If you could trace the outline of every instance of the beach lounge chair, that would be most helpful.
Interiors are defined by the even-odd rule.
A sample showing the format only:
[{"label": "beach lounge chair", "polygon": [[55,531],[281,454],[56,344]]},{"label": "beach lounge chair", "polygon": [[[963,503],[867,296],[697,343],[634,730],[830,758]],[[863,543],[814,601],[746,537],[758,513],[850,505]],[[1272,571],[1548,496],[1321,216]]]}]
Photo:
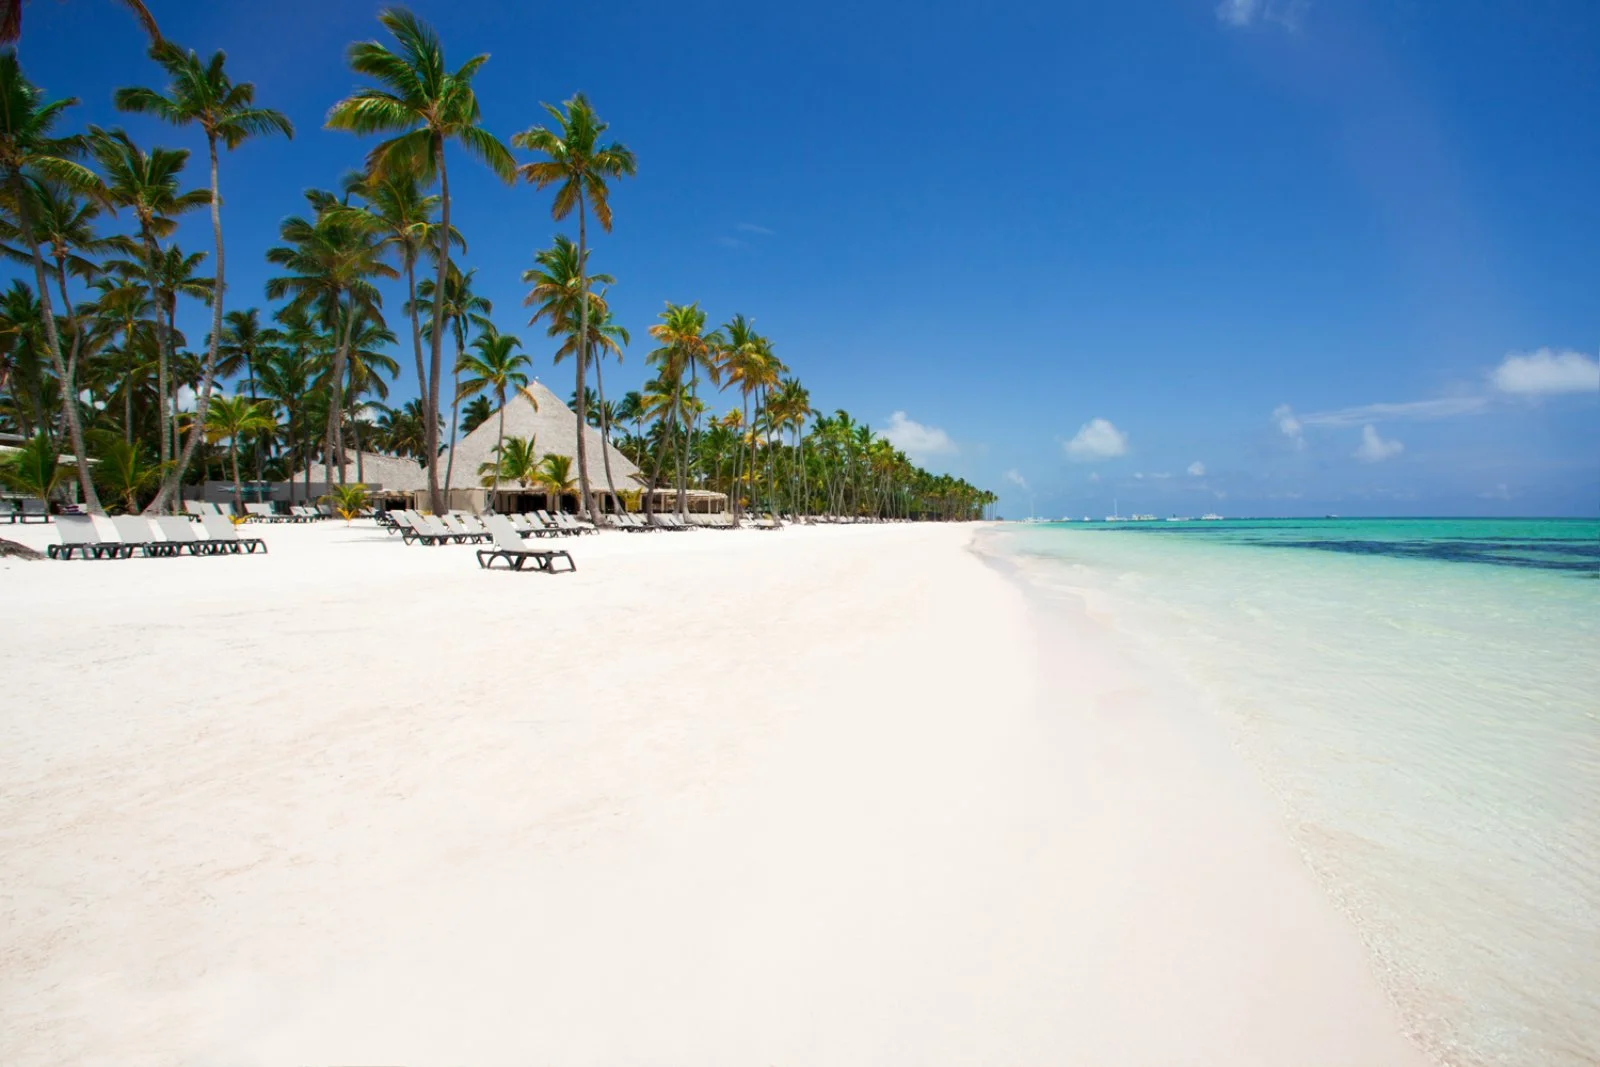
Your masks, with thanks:
[{"label": "beach lounge chair", "polygon": [[650,532],[653,528],[645,524],[637,514],[629,513],[623,513],[616,516],[617,522],[617,528],[630,533]]},{"label": "beach lounge chair", "polygon": [[447,530],[456,535],[458,542],[484,542],[490,539],[489,531],[479,524],[477,530],[467,525],[466,517],[453,514],[444,515],[440,520]]},{"label": "beach lounge chair", "polygon": [[171,546],[169,550],[171,555],[178,555],[186,552],[191,555],[216,555],[222,546],[209,540],[196,537],[193,524],[186,517],[176,516],[157,516],[155,522],[165,539],[164,544]]},{"label": "beach lounge chair", "polygon": [[402,531],[403,540],[407,544],[418,542],[430,546],[445,543],[459,543],[463,536],[452,531],[442,524],[438,518],[433,516],[424,516],[412,511],[410,528]]},{"label": "beach lounge chair", "polygon": [[253,521],[276,523],[286,521],[287,517],[277,514],[270,504],[257,502],[244,504],[247,516]]},{"label": "beach lounge chair", "polygon": [[556,558],[565,558],[568,571],[575,570],[575,564],[568,552],[533,546],[530,542],[524,540],[505,517],[496,515],[485,516],[486,527],[493,539],[493,548],[479,549],[476,554],[480,567],[490,569],[497,559],[504,560],[509,569],[522,570],[530,560],[538,570],[554,574],[553,563]]},{"label": "beach lounge chair", "polygon": [[49,507],[44,500],[37,498],[24,498],[13,505],[0,505],[0,518],[9,523],[50,522]]},{"label": "beach lounge chair", "polygon": [[558,512],[553,515],[558,527],[563,530],[575,535],[580,534],[597,533],[598,531],[590,524],[578,520],[572,516],[565,513]]},{"label": "beach lounge chair", "polygon": [[403,510],[389,512],[390,521],[384,528],[386,532],[390,534],[403,533],[411,528],[411,521],[410,512]]},{"label": "beach lounge chair", "polygon": [[265,554],[267,550],[263,539],[252,537],[248,538],[240,537],[231,520],[220,514],[202,516],[201,523],[207,534],[208,540],[220,546],[216,551],[224,551],[234,553],[247,552],[253,554],[259,549]]},{"label": "beach lounge chair", "polygon": [[[149,519],[136,515],[111,516],[111,522],[117,537],[125,547],[138,552],[146,557],[163,557],[177,555],[177,548],[166,541],[156,539]],[[178,520],[188,527],[187,520]]]},{"label": "beach lounge chair", "polygon": [[47,546],[47,557],[54,559],[70,560],[76,555],[81,559],[126,558],[132,553],[132,548],[125,548],[119,543],[108,544],[102,541],[91,517],[84,515],[62,515],[57,518],[57,533],[60,540],[59,544]]},{"label": "beach lounge chair", "polygon": [[202,516],[210,511],[209,507],[198,501],[190,500],[184,500],[183,503],[184,510],[187,515],[197,520]]}]

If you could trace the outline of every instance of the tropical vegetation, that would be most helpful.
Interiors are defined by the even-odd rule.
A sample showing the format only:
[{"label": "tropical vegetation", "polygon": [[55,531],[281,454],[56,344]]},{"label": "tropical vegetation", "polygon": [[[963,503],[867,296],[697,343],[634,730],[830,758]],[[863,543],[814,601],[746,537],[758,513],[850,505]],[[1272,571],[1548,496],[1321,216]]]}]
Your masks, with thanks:
[{"label": "tropical vegetation", "polygon": [[[184,144],[139,144],[123,129],[72,125],[77,100],[33,84],[14,48],[0,49],[0,260],[15,270],[0,283],[0,471],[9,491],[75,499],[90,510],[173,511],[184,489],[208,480],[227,485],[238,505],[280,482],[309,501],[316,467],[345,503],[366,492],[363,457],[376,452],[415,460],[437,511],[457,481],[545,493],[595,517],[614,504],[685,512],[702,493],[724,494],[735,512],[956,519],[979,516],[995,497],[962,480],[926,471],[846,410],[820,411],[780,348],[747,314],[714,315],[699,301],[669,301],[641,334],[641,357],[624,363],[634,336],[613,311],[604,244],[630,232],[613,188],[638,174],[638,161],[583,92],[543,106],[537,121],[502,142],[482,108],[473,84],[489,55],[452,62],[435,30],[403,7],[380,14],[374,39],[350,45],[345,58],[360,87],[328,109],[325,127],[365,138],[355,174],[306,192],[285,190],[277,242],[242,254],[265,257],[270,279],[257,293],[229,284],[223,226],[225,156],[252,138],[294,136],[289,118],[267,105],[220,51],[205,57],[162,36],[141,3],[122,1],[145,26],[153,85],[117,89],[116,107],[163,121]],[[532,234],[537,251],[523,277],[531,332],[519,337],[483,294],[465,235],[454,226],[450,178],[465,162],[525,186],[557,231]],[[534,438],[507,434],[507,404],[560,404],[533,387],[542,368],[569,378],[576,455],[541,454]],[[453,468],[460,435],[493,433],[492,459],[473,472]],[[20,35],[22,4],[0,1],[0,41]],[[208,208],[209,235],[185,220]],[[636,367],[638,377],[618,388],[617,374]]]}]

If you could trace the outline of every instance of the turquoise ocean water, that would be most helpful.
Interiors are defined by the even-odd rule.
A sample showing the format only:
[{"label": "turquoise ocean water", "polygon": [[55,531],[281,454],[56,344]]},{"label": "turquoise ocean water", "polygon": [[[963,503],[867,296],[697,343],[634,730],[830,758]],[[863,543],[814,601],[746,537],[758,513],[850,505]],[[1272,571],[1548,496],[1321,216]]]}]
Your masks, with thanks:
[{"label": "turquoise ocean water", "polygon": [[1084,603],[1101,619],[1168,661],[1190,682],[1282,803],[1291,834],[1332,898],[1354,921],[1374,956],[1375,968],[1416,1039],[1442,1064],[1572,1067],[1600,1065],[1600,522],[1589,520],[1262,520],[1008,526],[991,536],[1025,580]]}]

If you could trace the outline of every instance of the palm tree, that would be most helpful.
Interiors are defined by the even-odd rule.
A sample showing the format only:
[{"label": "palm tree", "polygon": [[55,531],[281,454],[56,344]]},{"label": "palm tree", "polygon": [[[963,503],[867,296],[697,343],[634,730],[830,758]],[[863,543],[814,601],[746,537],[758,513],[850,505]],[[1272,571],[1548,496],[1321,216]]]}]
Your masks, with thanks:
[{"label": "palm tree", "polygon": [[[365,202],[362,206],[345,209],[360,213],[371,228],[383,235],[381,244],[395,255],[405,275],[407,286],[407,304],[419,391],[424,396],[428,396],[428,376],[423,357],[423,335],[418,307],[418,289],[415,271],[416,261],[426,251],[436,251],[439,224],[432,220],[441,200],[438,196],[425,195],[417,178],[412,174],[392,172],[362,177],[351,186],[351,191]],[[453,228],[447,239],[464,252],[467,244]]]},{"label": "palm tree", "polygon": [[[523,165],[517,173],[540,189],[557,184],[551,217],[560,222],[577,207],[579,227],[577,258],[580,291],[578,334],[587,343],[591,310],[586,265],[586,208],[592,208],[601,227],[609,234],[612,224],[607,179],[636,174],[636,161],[632,152],[618,142],[600,143],[608,124],[601,122],[581,92],[565,103],[566,113],[549,104],[542,105],[555,121],[556,130],[537,125],[511,138],[515,146],[544,154],[548,159]],[[583,506],[592,522],[598,523],[588,481],[584,388],[587,352],[576,361],[578,475]]]},{"label": "palm tree", "polygon": [[470,433],[489,419],[494,412],[489,400],[486,396],[479,395],[471,399],[462,407],[459,423],[461,432]]},{"label": "palm tree", "polygon": [[385,409],[380,415],[378,426],[378,445],[392,455],[407,456],[425,462],[425,433],[421,399],[413,399],[398,409]]},{"label": "palm tree", "polygon": [[[259,400],[256,368],[260,360],[281,338],[276,328],[261,326],[258,309],[252,308],[230,311],[225,314],[224,336],[219,347],[218,376],[225,378],[235,378],[243,371],[251,402]],[[262,481],[262,451],[257,441],[253,449],[255,477],[256,482]]]},{"label": "palm tree", "polygon": [[[186,150],[154,148],[147,155],[122,130],[101,130],[92,126],[90,132],[95,156],[104,174],[104,195],[114,210],[125,206],[133,210],[146,263],[155,263],[160,255],[159,241],[168,238],[177,229],[177,216],[210,203],[209,191],[198,189],[179,193],[179,177],[191,153]],[[158,422],[158,451],[163,462],[171,457],[170,425],[166,416],[170,342],[158,347],[158,392],[162,399],[162,417]],[[164,307],[152,276],[146,278],[152,307]]]},{"label": "palm tree", "polygon": [[[0,0],[0,45],[13,44],[19,40],[22,32],[22,7],[25,0]],[[141,0],[117,0],[132,13],[152,40],[157,42],[161,41],[161,34],[153,17]]]},{"label": "palm tree", "polygon": [[71,468],[59,465],[56,445],[42,430],[13,452],[0,459],[0,483],[18,491],[47,500],[56,490],[76,473]]},{"label": "palm tree", "polygon": [[0,291],[0,390],[9,396],[11,403],[10,415],[23,437],[31,437],[37,428],[42,430],[48,421],[44,392],[46,375],[43,369],[44,327],[41,307],[32,290],[21,279],[14,279],[9,288]]},{"label": "palm tree", "polygon": [[158,462],[152,462],[145,451],[133,442],[122,440],[104,431],[94,431],[97,456],[94,467],[94,476],[99,486],[109,494],[120,498],[125,514],[135,514],[138,510],[140,496],[158,485],[164,472]]},{"label": "palm tree", "polygon": [[122,279],[126,287],[144,287],[156,297],[156,310],[165,318],[160,327],[162,345],[159,360],[164,360],[164,367],[158,365],[158,387],[161,393],[160,455],[163,463],[175,457],[177,406],[175,395],[178,385],[173,373],[178,345],[184,340],[175,325],[178,297],[185,296],[209,302],[214,294],[213,279],[196,273],[207,256],[202,252],[186,254],[176,244],[162,248],[157,246],[141,249],[141,255],[133,259],[109,261],[105,264],[106,269]]},{"label": "palm tree", "polygon": [[258,374],[261,392],[283,413],[285,442],[292,472],[296,453],[306,476],[306,501],[310,500],[310,477],[314,394],[311,385],[316,362],[309,351],[313,332],[302,311],[290,305],[275,316],[283,330],[285,345],[270,353]]},{"label": "palm tree", "polygon": [[235,493],[234,504],[237,513],[243,514],[242,487],[238,457],[239,445],[242,438],[277,428],[277,422],[267,405],[243,395],[217,397],[208,410],[205,432],[208,441],[215,443],[226,439],[229,443],[229,454]]},{"label": "palm tree", "polygon": [[479,472],[484,487],[502,482],[515,482],[525,489],[541,479],[541,458],[537,450],[536,437],[532,434],[527,439],[514,436],[503,439],[497,447],[495,460],[480,465]]},{"label": "palm tree", "polygon": [[[451,408],[451,428],[445,480],[443,488],[446,496],[451,491],[458,426],[458,408],[461,397],[460,382],[461,363],[464,357],[469,326],[480,330],[491,329],[492,302],[476,294],[472,288],[475,269],[462,272],[452,262],[445,276],[445,292],[442,322],[454,337],[456,353],[453,365],[453,384]],[[434,280],[424,280],[418,287],[417,298],[425,303],[433,302],[436,289]],[[423,336],[432,339],[435,322],[431,315],[422,326]]]},{"label": "palm tree", "polygon": [[29,187],[40,180],[55,181],[74,189],[87,190],[98,187],[98,179],[75,159],[86,151],[82,137],[55,137],[53,131],[66,109],[78,103],[74,98],[46,102],[40,90],[25,78],[13,51],[0,55],[0,171],[33,265],[44,330],[45,349],[61,384],[61,404],[76,461],[76,471],[85,506],[92,512],[102,511],[91,476],[75,390],[63,358],[37,233],[32,215]]},{"label": "palm tree", "polygon": [[[461,366],[466,377],[459,386],[462,393],[474,395],[489,391],[493,393],[499,410],[496,452],[497,456],[504,438],[504,420],[507,395],[510,391],[526,389],[531,362],[526,355],[515,351],[522,344],[516,335],[501,334],[491,328],[476,338],[473,344],[474,354],[466,357]],[[493,509],[498,488],[498,473],[491,487],[490,508]],[[537,403],[529,393],[529,399],[537,411]]]},{"label": "palm tree", "polygon": [[[433,322],[443,321],[451,204],[444,147],[453,139],[506,181],[513,179],[515,163],[506,147],[480,126],[480,106],[470,83],[489,55],[480,53],[452,73],[446,66],[441,42],[433,30],[407,10],[393,7],[381,13],[378,20],[393,35],[398,51],[374,41],[352,44],[347,56],[351,69],[378,82],[336,103],[327,116],[326,127],[361,134],[398,133],[374,148],[367,157],[367,173],[373,177],[409,173],[428,186],[437,178],[440,191],[440,221],[437,237]],[[439,391],[443,335],[433,332],[426,406],[430,505],[435,512],[443,509],[437,472]]]},{"label": "palm tree", "polygon": [[364,311],[360,316],[346,347],[346,383],[344,392],[355,451],[358,481],[364,481],[364,450],[361,439],[363,397],[371,395],[380,403],[389,397],[387,380],[398,376],[399,362],[382,349],[396,341],[395,335],[373,311]]},{"label": "palm tree", "polygon": [[[74,382],[84,340],[82,318],[70,295],[67,282],[69,276],[89,281],[100,272],[99,265],[85,255],[101,255],[124,247],[126,238],[100,237],[95,233],[94,222],[101,215],[100,189],[94,188],[95,199],[85,199],[69,188],[51,181],[35,181],[27,185],[30,216],[43,255],[47,249],[52,275],[57,284],[70,341],[65,360],[68,375]],[[28,250],[3,246],[4,255],[25,266],[32,264]],[[0,237],[10,240],[21,237],[20,229],[8,222],[0,223]]]},{"label": "palm tree", "polygon": [[218,345],[221,339],[225,284],[218,155],[219,142],[231,151],[251,136],[277,133],[293,138],[293,126],[282,113],[254,105],[254,84],[233,82],[224,71],[225,53],[217,52],[204,64],[193,50],[186,52],[167,41],[159,41],[150,49],[150,55],[172,78],[166,94],[144,87],[118,89],[113,98],[119,110],[149,114],[180,127],[198,123],[206,137],[210,168],[210,198],[215,254],[215,274],[211,332],[196,405],[196,421],[174,468],[146,512],[159,512],[175,495],[203,431],[214,380]]},{"label": "palm tree", "polygon": [[268,250],[267,261],[290,270],[290,274],[268,280],[266,292],[269,298],[291,297],[290,305],[308,313],[314,309],[325,326],[336,329],[331,366],[325,381],[330,393],[323,454],[328,467],[338,466],[340,481],[346,477],[342,442],[343,392],[350,341],[357,322],[363,314],[374,315],[381,306],[381,295],[371,281],[373,277],[397,278],[399,273],[382,261],[382,248],[374,232],[347,212],[329,193],[312,189],[306,197],[318,212],[312,221],[298,215],[283,221],[279,231],[286,244]]},{"label": "palm tree", "polygon": [[543,457],[538,467],[538,478],[545,488],[554,503],[552,510],[559,511],[562,497],[576,488],[572,476],[573,458],[562,454],[550,454]]}]

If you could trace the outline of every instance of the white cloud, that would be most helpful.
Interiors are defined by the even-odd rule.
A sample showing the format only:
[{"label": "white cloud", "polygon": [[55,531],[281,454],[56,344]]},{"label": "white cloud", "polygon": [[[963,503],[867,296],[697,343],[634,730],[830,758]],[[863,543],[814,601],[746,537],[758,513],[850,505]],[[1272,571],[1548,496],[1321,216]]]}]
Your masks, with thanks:
[{"label": "white cloud", "polygon": [[176,395],[177,410],[183,412],[192,412],[196,409],[197,396],[196,391],[188,385],[183,385],[178,388]]},{"label": "white cloud", "polygon": [[775,231],[766,227],[757,224],[746,222],[737,223],[737,229],[743,232],[764,236],[771,236],[775,235]]},{"label": "white cloud", "polygon": [[1101,480],[1098,472],[1094,472],[1089,475],[1087,480],[1092,483],[1097,483]]},{"label": "white cloud", "polygon": [[1170,472],[1160,472],[1156,473],[1151,473],[1150,478],[1158,480],[1163,480],[1170,479],[1172,476]]},{"label": "white cloud", "polygon": [[1197,477],[1203,477],[1206,473],[1206,468],[1203,462],[1199,461],[1195,461],[1188,466],[1187,472],[1190,476]]},{"label": "white cloud", "polygon": [[889,426],[880,434],[897,448],[914,458],[957,453],[959,448],[946,432],[939,428],[925,426],[909,418],[905,411],[894,411],[889,418]]},{"label": "white cloud", "polygon": [[1247,26],[1255,19],[1259,5],[1258,0],[1222,0],[1216,9],[1216,15],[1218,19],[1228,24],[1241,27]]},{"label": "white cloud", "polygon": [[1099,458],[1109,458],[1123,455],[1127,452],[1128,435],[1118,429],[1109,421],[1103,418],[1095,418],[1082,426],[1078,432],[1064,447],[1068,456],[1075,461],[1088,461]]},{"label": "white cloud", "polygon": [[1272,418],[1281,433],[1292,440],[1296,449],[1303,449],[1305,445],[1302,424],[1288,404],[1281,404],[1272,412]]},{"label": "white cloud", "polygon": [[1489,406],[1486,398],[1474,396],[1463,396],[1397,403],[1378,403],[1300,415],[1296,420],[1305,426],[1336,427],[1359,425],[1372,421],[1431,420],[1483,413]]},{"label": "white cloud", "polygon": [[1535,396],[1600,391],[1600,362],[1576,351],[1541,348],[1532,353],[1509,353],[1491,375],[1492,385],[1501,392],[1522,396]]},{"label": "white cloud", "polygon": [[1274,23],[1291,32],[1298,32],[1311,5],[1310,0],[1222,0],[1215,9],[1216,18],[1225,24],[1240,28],[1248,28],[1258,21]]},{"label": "white cloud", "polygon": [[1135,472],[1133,476],[1135,480],[1142,480],[1145,478],[1145,474],[1142,472]]},{"label": "white cloud", "polygon": [[1361,444],[1354,453],[1355,458],[1367,462],[1376,463],[1392,458],[1403,452],[1404,446],[1400,441],[1382,438],[1372,424],[1368,424],[1363,427]]},{"label": "white cloud", "polygon": [[1003,476],[1004,480],[1019,487],[1025,491],[1029,490],[1029,486],[1027,482],[1020,472],[1015,469],[1008,469]]}]

